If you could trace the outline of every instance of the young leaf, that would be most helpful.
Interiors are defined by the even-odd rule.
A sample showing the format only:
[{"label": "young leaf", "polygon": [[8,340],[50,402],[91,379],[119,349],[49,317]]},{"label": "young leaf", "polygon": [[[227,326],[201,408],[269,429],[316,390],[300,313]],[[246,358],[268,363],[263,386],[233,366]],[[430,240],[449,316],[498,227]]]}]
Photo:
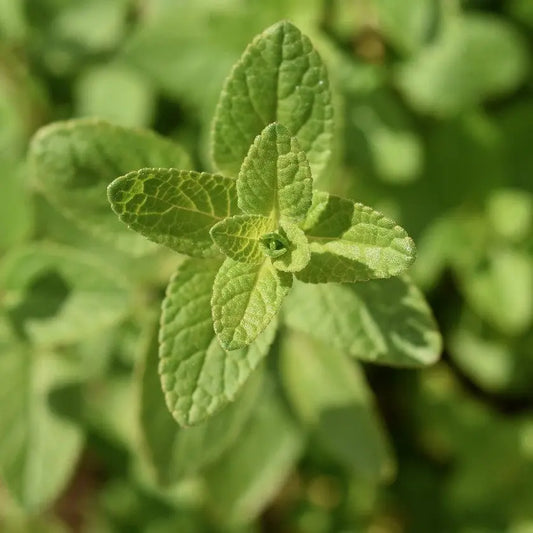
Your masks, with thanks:
[{"label": "young leaf", "polygon": [[234,398],[267,352],[274,337],[276,326],[275,322],[251,345],[244,349],[228,352],[221,347],[214,333],[211,306],[212,286],[222,261],[217,259],[203,260],[189,259],[182,264],[170,281],[162,308],[160,339],[160,360],[159,371],[167,405],[170,411],[179,424],[183,426],[197,424],[212,415]]},{"label": "young leaf", "polygon": [[49,392],[68,381],[68,368],[64,360],[52,354],[36,352],[14,344],[2,351],[0,358],[0,400],[2,407],[2,415],[0,419],[0,475],[7,488],[25,509],[34,512],[44,508],[58,496],[72,474],[83,445],[83,433],[72,422],[54,413],[49,406]]},{"label": "young leaf", "polygon": [[401,273],[411,265],[415,257],[415,245],[404,229],[371,208],[321,191],[315,191],[311,208],[303,225],[310,247],[311,259],[307,266],[297,274],[298,279],[310,283],[339,282],[353,283],[358,281],[395,276]]},{"label": "young leaf", "polygon": [[289,272],[297,272],[301,270],[308,264],[311,257],[306,235],[297,225],[283,218],[280,220],[281,234],[288,243],[287,252],[272,260],[273,266],[279,270]]},{"label": "young leaf", "polygon": [[307,156],[314,179],[319,179],[330,158],[333,127],[331,98],[325,66],[309,40],[297,28],[286,20],[274,25],[255,38],[234,68],[226,82],[219,101],[215,116],[213,131],[213,158],[220,171],[232,175],[237,175],[250,146],[258,134],[269,124],[276,122],[283,124],[297,140]]},{"label": "young leaf", "polygon": [[334,346],[362,360],[383,364],[408,367],[424,366],[434,363],[440,355],[442,341],[430,309],[422,294],[407,277],[345,285],[315,285],[296,283],[285,303],[284,315],[287,325]]},{"label": "young leaf", "polygon": [[275,223],[272,219],[256,215],[238,215],[224,219],[211,228],[210,233],[213,240],[222,253],[228,257],[236,261],[254,264],[262,263],[265,259],[265,253],[261,247],[260,238],[275,229]]},{"label": "young leaf", "polygon": [[312,194],[312,176],[305,153],[300,149],[297,139],[291,136],[286,128],[280,124],[270,124],[257,136],[246,157],[240,169],[237,181],[238,200],[239,206],[246,213],[261,215],[272,218],[277,221],[281,215],[296,221],[304,218],[311,204]]},{"label": "young leaf", "polygon": [[245,423],[256,404],[262,381],[262,373],[259,368],[245,384],[239,396],[224,409],[200,425],[185,429],[180,428],[170,414],[166,405],[158,372],[158,337],[156,328],[152,326],[144,360],[141,361],[141,392],[140,423],[144,445],[150,462],[154,469],[158,482],[163,485],[175,483],[187,475],[195,473],[217,459],[238,438]]},{"label": "young leaf", "polygon": [[145,167],[159,167],[188,168],[192,163],[181,147],[149,131],[125,128],[94,119],[82,119],[56,123],[40,129],[31,142],[29,153],[31,171],[48,199],[66,215],[82,227],[127,252],[138,255],[154,250],[154,246],[122,225],[110,209],[105,190],[112,180],[130,171]]},{"label": "young leaf", "polygon": [[252,521],[277,492],[291,471],[302,450],[303,440],[301,433],[271,386],[267,386],[262,392],[261,399],[252,417],[248,420],[241,437],[234,447],[224,455],[206,471],[205,478],[209,501],[219,520],[225,524],[234,525]]},{"label": "young leaf", "polygon": [[108,194],[112,207],[122,221],[130,227],[156,243],[162,244],[180,253],[198,257],[208,257],[218,254],[209,233],[211,227],[222,219],[238,212],[235,181],[222,176],[185,170],[147,168],[129,173],[116,179],[109,185]]},{"label": "young leaf", "polygon": [[249,345],[268,325],[276,315],[285,296],[288,292],[292,284],[292,275],[275,269],[268,258],[260,264],[251,264],[236,262],[228,258],[221,267],[215,278],[211,303],[214,328],[221,345],[227,350],[235,350]]},{"label": "young leaf", "polygon": [[312,340],[309,336],[295,333],[289,333],[283,337],[280,353],[280,370],[287,394],[294,408],[300,417],[327,450],[341,463],[357,474],[375,482],[390,474],[393,463],[385,436],[374,406],[371,392],[359,367],[342,353]]}]

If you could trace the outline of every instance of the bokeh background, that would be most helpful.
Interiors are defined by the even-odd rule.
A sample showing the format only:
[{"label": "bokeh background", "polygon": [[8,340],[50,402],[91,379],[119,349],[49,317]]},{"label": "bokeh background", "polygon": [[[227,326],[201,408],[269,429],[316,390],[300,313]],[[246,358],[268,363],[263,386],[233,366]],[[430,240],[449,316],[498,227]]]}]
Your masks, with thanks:
[{"label": "bokeh background", "polygon": [[[9,470],[10,436],[15,431],[30,431],[33,450],[39,449],[46,423],[64,460],[39,474],[27,507],[0,482],[0,531],[166,532],[395,533],[533,533],[533,0],[0,0],[0,281],[18,275],[25,294],[14,296],[0,286],[0,357],[13,348],[5,317],[22,330],[30,323],[34,354],[52,349],[77,361],[75,367],[49,357],[44,368],[20,373],[20,381],[7,380],[0,371],[0,463]],[[136,404],[137,360],[149,349],[152,332],[142,326],[156,310],[176,259],[164,251],[134,261],[66,218],[45,200],[25,162],[29,140],[38,128],[53,121],[91,115],[124,125],[151,128],[180,142],[193,157],[196,169],[211,169],[207,144],[214,108],[225,77],[252,37],[279,19],[289,19],[310,37],[327,65],[336,100],[337,146],[329,177],[319,186],[375,207],[398,221],[416,241],[419,255],[411,273],[428,298],[445,339],[441,362],[422,371],[364,367],[390,440],[397,468],[383,483],[366,482],[335,461],[311,438],[296,467],[239,526],[228,525],[206,506],[197,483],[188,479],[162,491],[149,479],[138,446]],[[124,271],[137,289],[128,292],[101,266],[104,262]],[[231,479],[213,479],[226,509],[231,512]],[[72,296],[88,287],[95,287],[92,299]],[[28,412],[26,425],[11,413]]]}]

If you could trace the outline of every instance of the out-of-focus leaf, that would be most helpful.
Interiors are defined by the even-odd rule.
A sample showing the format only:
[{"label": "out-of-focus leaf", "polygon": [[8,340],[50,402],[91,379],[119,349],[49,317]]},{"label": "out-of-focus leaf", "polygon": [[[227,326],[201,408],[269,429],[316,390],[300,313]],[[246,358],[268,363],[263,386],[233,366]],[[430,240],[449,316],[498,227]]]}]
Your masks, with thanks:
[{"label": "out-of-focus leaf", "polygon": [[155,109],[155,100],[153,91],[145,79],[133,70],[118,64],[110,64],[85,70],[76,85],[76,101],[77,115],[100,118],[124,126],[146,126],[150,124]]},{"label": "out-of-focus leaf", "polygon": [[432,36],[439,14],[438,2],[431,0],[411,0],[405,3],[400,3],[395,0],[374,0],[381,30],[386,38],[403,53],[411,53],[417,50]]},{"label": "out-of-focus leaf", "polygon": [[49,353],[43,353],[13,344],[10,348],[0,353],[0,399],[3,407],[0,419],[0,476],[20,504],[30,511],[40,510],[58,496],[71,475],[82,447],[83,435],[79,428],[51,411],[48,401],[48,394],[56,387],[69,379],[69,367],[58,357]]},{"label": "out-of-focus leaf", "polygon": [[30,148],[30,171],[50,201],[81,226],[125,251],[138,255],[154,250],[154,245],[122,225],[110,208],[106,193],[107,186],[116,178],[131,171],[147,167],[190,168],[190,159],[179,146],[151,132],[123,127],[92,119],[81,119],[52,124],[40,130],[33,139]]},{"label": "out-of-focus leaf", "polygon": [[130,299],[128,288],[113,270],[93,257],[67,248],[51,245],[36,245],[14,250],[4,259],[0,273],[0,285],[4,293],[4,304],[13,323],[19,334],[35,343],[49,345],[67,343],[82,340],[88,336],[117,322],[129,311]]},{"label": "out-of-focus leaf", "polygon": [[287,394],[300,418],[334,458],[355,473],[373,481],[378,480],[390,475],[393,463],[380,422],[373,404],[372,394],[366,383],[364,375],[355,362],[339,351],[329,349],[305,335],[288,332],[283,338],[281,350],[281,373]]},{"label": "out-of-focus leaf", "polygon": [[312,285],[296,283],[287,299],[283,314],[286,322],[290,327],[304,332],[353,356],[366,361],[395,366],[417,367],[434,363],[440,355],[442,341],[430,309],[422,294],[407,277],[398,277],[387,280],[379,280],[353,284],[326,284]]},{"label": "out-of-focus leaf", "polygon": [[511,335],[521,334],[530,326],[533,315],[533,262],[531,257],[526,253],[508,248],[496,248],[489,251],[483,261],[458,271],[462,291],[469,305],[482,317],[502,332]]},{"label": "out-of-focus leaf", "polygon": [[302,450],[302,435],[281,401],[268,383],[254,414],[248,421],[239,440],[234,446],[206,471],[205,478],[210,504],[221,522],[235,524],[250,522],[257,516],[273,497],[289,475]]},{"label": "out-of-focus leaf", "polygon": [[197,472],[214,461],[231,446],[240,435],[242,428],[255,406],[262,380],[262,373],[258,370],[247,382],[235,400],[218,414],[197,426],[185,429],[178,426],[166,406],[158,370],[158,343],[157,332],[154,327],[151,339],[146,351],[145,360],[141,362],[141,395],[140,422],[147,454],[156,474],[157,480],[163,485],[175,482],[185,475]]},{"label": "out-of-focus leaf", "polygon": [[438,38],[401,66],[398,72],[397,81],[399,87],[410,102],[418,111],[443,116],[457,113],[486,99],[504,94],[516,88],[524,79],[527,73],[528,62],[526,46],[520,35],[514,28],[500,18],[472,14],[454,18],[444,26]]},{"label": "out-of-focus leaf", "polygon": [[498,189],[493,192],[488,200],[487,207],[487,211],[489,222],[499,236],[510,241],[523,241],[528,237],[533,238],[533,194],[517,189]]}]

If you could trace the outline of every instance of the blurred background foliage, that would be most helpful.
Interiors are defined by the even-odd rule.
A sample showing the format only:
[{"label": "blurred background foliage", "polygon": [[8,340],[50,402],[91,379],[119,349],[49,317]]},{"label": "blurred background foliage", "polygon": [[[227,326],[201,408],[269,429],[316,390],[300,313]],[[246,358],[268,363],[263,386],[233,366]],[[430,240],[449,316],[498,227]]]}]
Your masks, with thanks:
[{"label": "blurred background foliage", "polygon": [[[408,532],[533,533],[533,1],[517,0],[0,0],[0,406],[0,456],[9,457],[7,477],[16,481],[10,495],[0,481],[0,527],[1,531],[292,532],[312,533],[341,532],[396,533]],[[364,435],[358,453],[384,453],[387,457],[385,483],[370,479],[350,467],[350,453],[328,448],[328,435],[314,434],[304,443],[276,402],[254,406],[255,439],[239,438],[228,456],[209,466],[202,479],[172,472],[170,487],[155,476],[180,465],[164,460],[166,434],[146,445],[146,438],[158,434],[158,416],[149,396],[157,387],[146,370],[155,361],[154,320],[165,284],[178,259],[161,249],[133,259],[65,218],[45,200],[24,161],[30,136],[43,124],[72,117],[95,116],[126,126],[149,127],[180,142],[192,156],[196,169],[211,169],[207,145],[212,115],[224,78],[254,35],[283,17],[289,19],[311,38],[327,65],[336,96],[337,150],[328,178],[320,186],[376,207],[400,222],[417,242],[419,255],[411,274],[429,299],[444,336],[443,360],[427,370],[406,370],[364,366],[389,438],[388,451],[365,450]],[[271,458],[262,454],[268,440],[278,442],[280,453]],[[177,446],[177,453],[194,462],[193,450]],[[259,457],[265,459],[264,473],[252,472]],[[286,369],[284,379],[301,380]]]}]

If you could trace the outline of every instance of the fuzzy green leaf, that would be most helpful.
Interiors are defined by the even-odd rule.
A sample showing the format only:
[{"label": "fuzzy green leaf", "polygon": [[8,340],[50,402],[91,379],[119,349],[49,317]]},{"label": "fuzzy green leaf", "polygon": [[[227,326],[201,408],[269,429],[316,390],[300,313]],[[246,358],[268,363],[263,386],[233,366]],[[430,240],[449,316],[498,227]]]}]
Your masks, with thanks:
[{"label": "fuzzy green leaf", "polygon": [[252,345],[240,350],[228,352],[221,347],[214,332],[211,308],[212,286],[222,261],[213,259],[205,260],[189,259],[182,264],[170,281],[162,308],[162,315],[160,335],[160,362],[159,371],[168,408],[179,424],[185,426],[196,424],[208,418],[233,399],[267,352],[275,334],[276,324],[272,324]]},{"label": "fuzzy green leaf", "polygon": [[240,438],[231,449],[206,471],[205,477],[208,501],[219,522],[228,525],[249,523],[255,518],[274,496],[289,475],[302,451],[303,443],[303,436],[273,387],[268,382],[261,394],[261,399],[253,415],[248,421]]},{"label": "fuzzy green leaf", "polygon": [[218,175],[173,169],[151,169],[147,168],[128,173],[112,182],[108,189],[108,196],[114,210],[124,223],[156,243],[162,244],[180,253],[198,257],[208,257],[218,254],[209,233],[212,226],[226,217],[238,212],[235,181]]},{"label": "fuzzy green leaf", "polygon": [[190,159],[181,147],[149,131],[125,128],[97,120],[83,119],[55,123],[40,129],[31,142],[29,154],[30,169],[48,199],[66,215],[86,230],[127,252],[137,255],[156,249],[153,245],[121,224],[110,209],[105,190],[112,180],[128,172],[145,167],[159,167],[190,168]]},{"label": "fuzzy green leaf", "polygon": [[148,458],[155,471],[156,479],[163,485],[175,483],[187,475],[195,473],[214,461],[232,445],[239,436],[244,425],[256,404],[261,387],[263,373],[258,369],[245,384],[237,398],[224,409],[211,418],[196,426],[184,429],[177,425],[168,410],[161,387],[161,382],[158,372],[158,351],[159,347],[157,329],[152,326],[140,372],[141,388],[140,422],[143,440]]},{"label": "fuzzy green leaf", "polygon": [[287,129],[280,124],[270,124],[256,138],[249,150],[240,170],[237,181],[238,200],[239,206],[246,213],[261,215],[278,220],[281,215],[294,220],[300,220],[304,218],[311,204],[312,194],[312,180],[311,173],[305,152],[300,149],[297,139],[291,136]]},{"label": "fuzzy green leaf", "polygon": [[273,266],[279,270],[289,272],[297,272],[302,270],[309,262],[311,257],[306,235],[297,225],[285,219],[281,219],[280,224],[281,234],[288,243],[287,252],[272,260]]},{"label": "fuzzy green leaf", "polygon": [[228,350],[243,348],[253,342],[258,335],[265,329],[278,312],[284,297],[288,292],[292,284],[292,275],[275,269],[268,258],[260,264],[251,264],[236,262],[228,258],[221,267],[214,281],[212,300],[211,299],[214,328],[221,345]]},{"label": "fuzzy green leaf", "polygon": [[425,366],[433,363],[438,359],[442,346],[442,341],[430,309],[422,294],[407,277],[400,277],[391,279],[344,285],[314,285],[297,283],[286,300],[284,316],[287,324],[295,329],[305,332],[362,360],[388,365],[410,367]]},{"label": "fuzzy green leaf", "polygon": [[51,410],[49,402],[49,393],[70,381],[68,365],[64,359],[48,353],[38,352],[14,345],[3,350],[0,359],[0,400],[2,404],[2,415],[0,419],[0,475],[4,484],[20,504],[26,509],[33,512],[43,509],[59,495],[72,474],[83,446],[83,432],[71,422]]},{"label": "fuzzy green leaf", "polygon": [[272,26],[256,37],[246,50],[227,80],[220,98],[215,116],[213,132],[213,158],[220,171],[229,175],[237,175],[244,159],[256,136],[269,124],[276,122],[283,124],[298,141],[302,149],[307,155],[313,177],[319,179],[330,158],[333,128],[331,99],[325,66],[309,40],[297,28],[286,20]]},{"label": "fuzzy green leaf", "polygon": [[404,229],[400,227],[380,213],[366,206],[324,192],[314,191],[313,204],[303,225],[310,247],[311,259],[308,265],[297,274],[298,279],[309,283],[342,282],[350,283],[399,275],[411,265],[415,258],[415,245]]},{"label": "fuzzy green leaf", "polygon": [[376,482],[391,473],[393,463],[383,430],[373,404],[372,394],[365,380],[363,372],[355,362],[347,358],[343,353],[316,342],[307,335],[291,333],[283,337],[281,348],[280,371],[289,399],[300,417],[327,450],[342,464],[347,466],[356,474]]},{"label": "fuzzy green leaf", "polygon": [[41,243],[15,249],[4,257],[0,272],[0,290],[3,294],[3,303],[18,335],[36,345],[64,345],[83,340],[92,334],[97,334],[120,321],[130,310],[131,298],[123,278],[107,264],[89,255],[67,247]]},{"label": "fuzzy green leaf", "polygon": [[223,220],[212,227],[210,233],[213,240],[222,253],[228,257],[236,261],[254,264],[262,263],[265,259],[265,254],[260,242],[261,237],[275,229],[275,224],[272,219],[256,215],[237,215]]}]

